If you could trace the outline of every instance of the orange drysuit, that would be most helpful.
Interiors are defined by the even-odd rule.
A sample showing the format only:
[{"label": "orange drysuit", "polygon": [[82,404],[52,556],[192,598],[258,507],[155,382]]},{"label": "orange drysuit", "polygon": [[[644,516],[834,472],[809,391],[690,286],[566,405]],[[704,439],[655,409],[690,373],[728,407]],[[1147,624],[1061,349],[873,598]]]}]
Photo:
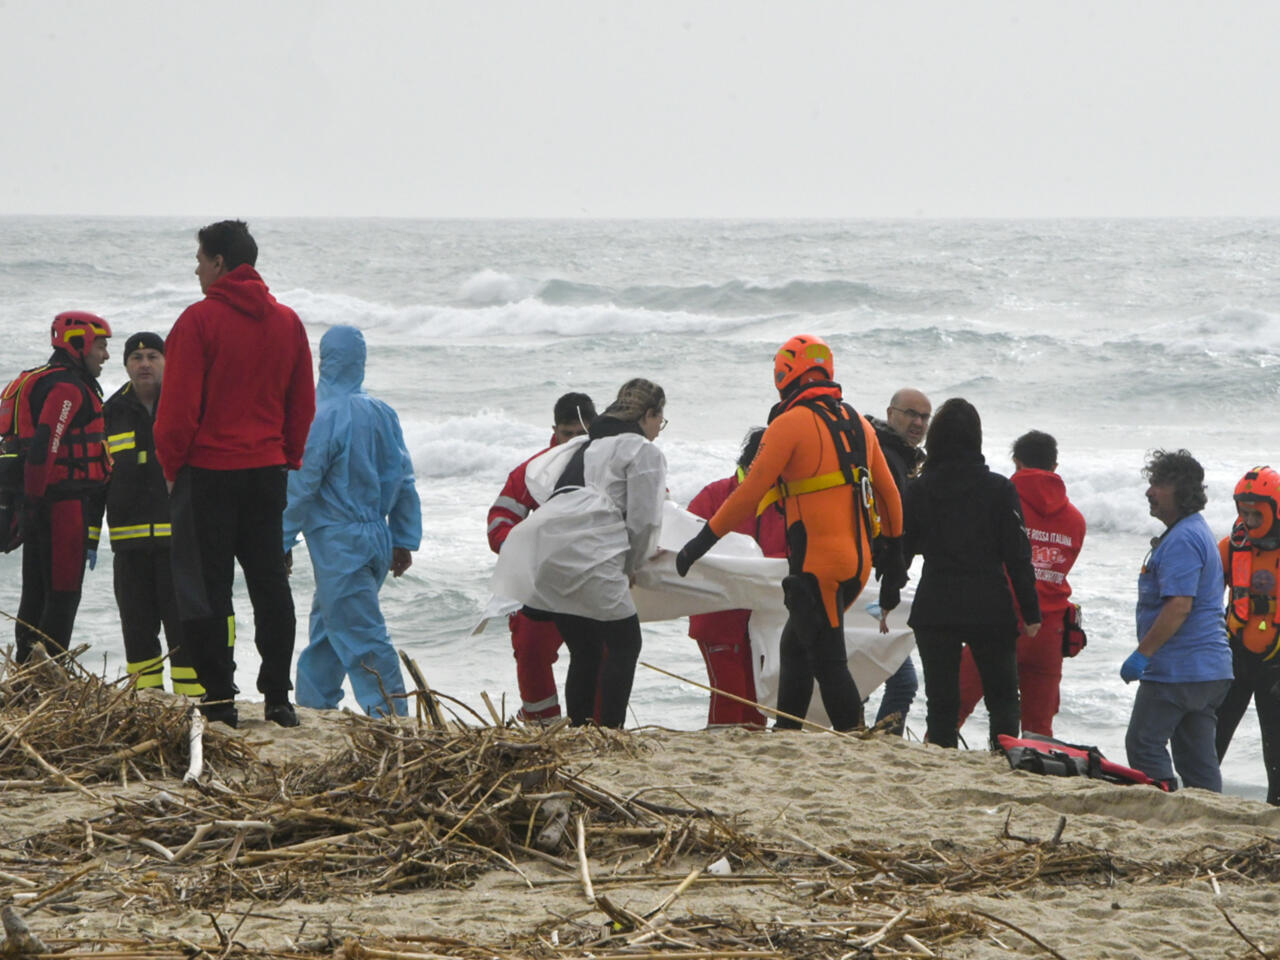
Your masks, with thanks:
[{"label": "orange drysuit", "polygon": [[[856,579],[863,588],[871,573],[870,533],[864,519],[854,513],[863,511],[860,488],[847,484],[787,497],[783,500],[792,573],[811,572],[818,582],[829,626],[841,627],[843,608],[836,600],[841,584]],[[831,387],[802,391],[795,404],[774,419],[765,431],[757,454],[745,479],[709,521],[712,532],[721,538],[754,513],[760,501],[779,480],[785,483],[824,475],[840,470],[840,461],[832,435],[822,416],[802,402],[813,394],[832,396]],[[884,537],[902,536],[903,526],[901,501],[893,476],[881,450],[874,429],[861,417],[857,418],[865,440],[866,460]]]}]

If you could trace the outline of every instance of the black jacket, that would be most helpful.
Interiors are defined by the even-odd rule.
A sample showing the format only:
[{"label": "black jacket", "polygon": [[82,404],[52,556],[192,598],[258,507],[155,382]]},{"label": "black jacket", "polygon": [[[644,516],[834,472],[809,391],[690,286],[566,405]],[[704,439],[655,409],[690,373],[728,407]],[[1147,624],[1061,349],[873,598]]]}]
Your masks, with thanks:
[{"label": "black jacket", "polygon": [[170,540],[168,496],[162,469],[155,455],[153,432],[154,417],[137,398],[131,384],[126,383],[105,402],[104,411],[107,439],[114,461],[112,475],[107,489],[106,512],[113,552],[154,547],[168,547]]},{"label": "black jacket", "polygon": [[866,417],[876,432],[878,441],[886,460],[889,465],[900,494],[905,493],[908,480],[925,458],[923,451],[911,445],[895,430],[886,422],[873,417]]},{"label": "black jacket", "polygon": [[1013,634],[1017,628],[1010,583],[1025,622],[1039,622],[1040,616],[1030,545],[1023,521],[1019,496],[1010,480],[989,470],[980,455],[971,460],[950,460],[935,464],[907,487],[905,499],[905,551],[908,564],[915,555],[924,556],[923,570],[909,620],[911,627],[986,626]]}]

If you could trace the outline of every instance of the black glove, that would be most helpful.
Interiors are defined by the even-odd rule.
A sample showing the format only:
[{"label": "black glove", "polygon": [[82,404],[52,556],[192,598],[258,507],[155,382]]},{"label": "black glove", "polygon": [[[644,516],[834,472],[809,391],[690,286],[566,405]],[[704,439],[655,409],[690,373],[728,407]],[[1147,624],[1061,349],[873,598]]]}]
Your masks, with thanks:
[{"label": "black glove", "polygon": [[689,540],[679,552],[676,558],[676,567],[678,575],[684,578],[691,566],[699,559],[720,539],[711,529],[709,523],[703,526],[696,536]]},{"label": "black glove", "polygon": [[872,550],[871,554],[875,580],[879,581],[881,579],[887,542],[888,538],[877,536],[872,541]]},{"label": "black glove", "polygon": [[883,536],[877,573],[882,582],[882,590],[886,587],[895,592],[899,591],[908,581],[907,569],[903,551],[902,537],[889,538]]}]

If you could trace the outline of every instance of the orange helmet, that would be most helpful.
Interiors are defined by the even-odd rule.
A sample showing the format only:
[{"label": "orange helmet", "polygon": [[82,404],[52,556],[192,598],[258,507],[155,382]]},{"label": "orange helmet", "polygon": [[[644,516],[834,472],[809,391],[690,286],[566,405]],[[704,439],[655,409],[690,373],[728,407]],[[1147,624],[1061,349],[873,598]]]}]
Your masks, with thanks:
[{"label": "orange helmet", "polygon": [[98,337],[110,337],[112,332],[108,322],[96,315],[81,311],[67,311],[56,316],[51,326],[51,340],[53,347],[60,349],[77,358],[83,358],[89,351]]},{"label": "orange helmet", "polygon": [[775,357],[775,385],[781,394],[795,383],[806,373],[815,369],[821,369],[825,375],[825,379],[830,380],[834,378],[833,356],[830,348],[821,338],[809,335],[797,335],[788,340],[778,351]]},{"label": "orange helmet", "polygon": [[1261,527],[1247,531],[1249,540],[1256,544],[1266,539],[1275,532],[1278,504],[1280,500],[1280,473],[1268,466],[1259,466],[1248,471],[1235,487],[1234,498],[1237,503],[1255,503],[1263,506],[1264,519]]}]

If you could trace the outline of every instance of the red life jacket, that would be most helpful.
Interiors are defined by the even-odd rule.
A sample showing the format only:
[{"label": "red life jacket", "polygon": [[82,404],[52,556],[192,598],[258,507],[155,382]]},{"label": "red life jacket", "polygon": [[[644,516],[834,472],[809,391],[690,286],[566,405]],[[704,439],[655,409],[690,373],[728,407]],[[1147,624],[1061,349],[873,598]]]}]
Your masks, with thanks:
[{"label": "red life jacket", "polygon": [[1260,550],[1249,542],[1247,528],[1238,520],[1227,542],[1227,561],[1225,571],[1231,599],[1226,613],[1228,629],[1252,653],[1265,655],[1263,660],[1273,660],[1280,652],[1280,626],[1277,622],[1277,583],[1280,578],[1280,550]]},{"label": "red life jacket", "polygon": [[96,486],[106,482],[111,471],[111,458],[107,447],[101,398],[66,366],[46,364],[23,372],[0,393],[0,488],[19,493],[23,488],[24,465],[36,431],[37,423],[32,401],[40,382],[52,377],[76,383],[87,400],[61,437],[49,474],[48,487],[70,491]]}]

